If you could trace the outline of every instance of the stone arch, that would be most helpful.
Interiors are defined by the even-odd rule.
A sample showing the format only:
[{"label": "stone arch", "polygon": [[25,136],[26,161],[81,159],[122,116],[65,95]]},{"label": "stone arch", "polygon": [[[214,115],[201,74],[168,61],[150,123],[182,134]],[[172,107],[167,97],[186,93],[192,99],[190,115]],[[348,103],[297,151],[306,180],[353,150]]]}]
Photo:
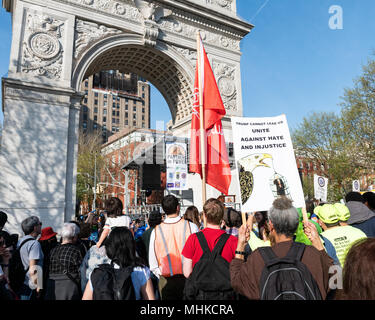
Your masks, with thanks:
[{"label": "stone arch", "polygon": [[76,205],[76,189],[79,116],[83,94],[78,87],[85,77],[101,68],[118,69],[137,73],[152,82],[160,91],[168,103],[174,122],[172,129],[174,135],[188,136],[196,53],[196,32],[200,30],[224,99],[228,112],[228,117],[223,123],[223,129],[231,134],[230,116],[242,116],[240,61],[240,42],[254,26],[236,16],[236,0],[181,0],[177,1],[161,0],[134,1],[130,0],[16,0],[2,0],[2,6],[12,14],[12,42],[8,74],[2,80],[4,122],[0,158],[0,209],[8,213],[8,231],[21,233],[20,226],[22,219],[32,215],[38,215],[45,225],[51,226],[58,231],[63,222],[73,219]]},{"label": "stone arch", "polygon": [[191,114],[192,89],[194,76],[194,70],[191,64],[173,48],[167,44],[158,41],[155,47],[151,47],[145,46],[143,37],[132,34],[121,34],[114,36],[108,37],[98,42],[81,55],[75,66],[72,76],[72,86],[76,91],[80,91],[80,84],[87,77],[101,70],[112,69],[116,69],[122,72],[130,72],[135,73],[148,80],[158,89],[165,99],[171,111],[173,123],[177,123]]}]

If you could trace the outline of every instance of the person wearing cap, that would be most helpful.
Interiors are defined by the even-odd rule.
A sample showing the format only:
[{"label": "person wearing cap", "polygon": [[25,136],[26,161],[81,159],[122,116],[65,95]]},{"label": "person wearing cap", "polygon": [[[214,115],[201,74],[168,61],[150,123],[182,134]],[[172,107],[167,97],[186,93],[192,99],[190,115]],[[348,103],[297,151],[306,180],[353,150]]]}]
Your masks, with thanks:
[{"label": "person wearing cap", "polygon": [[347,206],[350,212],[350,217],[347,222],[348,224],[361,230],[369,237],[375,237],[375,212],[369,209],[369,207],[365,205],[366,199],[358,192],[349,192],[345,197],[346,206]]},{"label": "person wearing cap", "polygon": [[329,240],[336,249],[337,256],[341,265],[344,266],[345,259],[346,255],[352,244],[361,239],[367,237],[365,233],[358,229],[348,225],[344,226],[340,226],[340,219],[345,219],[345,208],[343,208],[337,204],[336,205],[330,204],[324,204],[323,206],[319,206],[314,209],[314,213],[320,218],[318,222],[324,231],[320,234]]},{"label": "person wearing cap", "polygon": [[350,212],[347,206],[341,203],[335,203],[333,206],[335,207],[337,216],[338,217],[340,226],[348,226],[348,220],[350,217]]},{"label": "person wearing cap", "polygon": [[[54,231],[52,227],[46,227],[41,230],[41,237],[39,238],[39,242],[41,246],[44,255],[43,270],[43,283],[47,283],[49,272],[50,254],[52,250],[52,249],[58,245],[57,236],[56,238],[57,233],[55,232]],[[42,298],[43,296],[45,292],[43,292],[42,294]]]}]

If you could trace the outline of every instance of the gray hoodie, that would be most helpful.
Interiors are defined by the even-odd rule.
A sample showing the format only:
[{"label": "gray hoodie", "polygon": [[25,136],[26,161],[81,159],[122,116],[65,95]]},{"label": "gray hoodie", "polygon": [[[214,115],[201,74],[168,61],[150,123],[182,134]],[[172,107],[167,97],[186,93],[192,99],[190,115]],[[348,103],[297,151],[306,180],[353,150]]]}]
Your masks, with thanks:
[{"label": "gray hoodie", "polygon": [[350,217],[348,221],[347,221],[349,225],[363,222],[373,217],[375,217],[375,213],[369,209],[366,205],[361,202],[355,201],[350,201],[346,203],[346,205],[349,209],[350,213]]}]

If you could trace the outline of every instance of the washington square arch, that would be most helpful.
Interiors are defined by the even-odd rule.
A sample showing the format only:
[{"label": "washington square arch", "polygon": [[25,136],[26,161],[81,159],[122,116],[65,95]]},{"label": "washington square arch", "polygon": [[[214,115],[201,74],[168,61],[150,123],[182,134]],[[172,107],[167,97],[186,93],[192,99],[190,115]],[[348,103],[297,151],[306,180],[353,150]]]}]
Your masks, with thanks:
[{"label": "washington square arch", "polygon": [[4,115],[3,135],[0,157],[0,209],[8,213],[8,230],[20,233],[20,221],[31,215],[39,216],[44,225],[59,230],[64,222],[73,219],[75,212],[79,117],[81,102],[84,95],[80,88],[82,81],[99,70],[117,70],[136,73],[151,82],[163,95],[170,109],[173,123],[173,135],[189,137],[196,56],[196,34],[199,29],[227,111],[223,124],[226,141],[232,140],[229,116],[242,116],[240,60],[240,41],[249,33],[253,26],[237,17],[235,0],[33,0],[3,0],[2,5],[12,16],[12,40],[8,75],[2,79],[2,104]]}]

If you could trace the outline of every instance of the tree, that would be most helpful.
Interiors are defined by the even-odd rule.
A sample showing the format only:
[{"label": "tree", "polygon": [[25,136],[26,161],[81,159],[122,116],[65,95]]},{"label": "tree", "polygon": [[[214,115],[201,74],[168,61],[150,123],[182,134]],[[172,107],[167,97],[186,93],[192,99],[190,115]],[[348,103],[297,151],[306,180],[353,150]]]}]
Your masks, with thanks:
[{"label": "tree", "polygon": [[350,140],[352,155],[356,161],[356,166],[360,167],[366,171],[372,170],[375,166],[375,60],[369,60],[367,65],[363,66],[363,74],[354,81],[354,87],[345,89],[342,104],[342,118],[345,132]]},{"label": "tree", "polygon": [[78,150],[77,173],[77,199],[81,200],[87,199],[89,203],[92,203],[94,196],[93,188],[95,187],[95,175],[96,177],[96,182],[99,183],[100,181],[100,171],[102,167],[104,162],[103,158],[101,154],[101,145],[102,139],[100,132],[96,132],[88,134],[80,130],[79,139]]},{"label": "tree", "polygon": [[343,124],[340,117],[332,113],[323,113],[314,113],[307,118],[304,118],[302,124],[293,132],[292,137],[295,149],[297,154],[306,158],[311,159],[320,166],[321,174],[329,179],[330,189],[328,195],[329,200],[338,201],[348,190],[348,185],[353,179],[358,177],[358,171],[353,164],[350,140],[345,134]]}]

